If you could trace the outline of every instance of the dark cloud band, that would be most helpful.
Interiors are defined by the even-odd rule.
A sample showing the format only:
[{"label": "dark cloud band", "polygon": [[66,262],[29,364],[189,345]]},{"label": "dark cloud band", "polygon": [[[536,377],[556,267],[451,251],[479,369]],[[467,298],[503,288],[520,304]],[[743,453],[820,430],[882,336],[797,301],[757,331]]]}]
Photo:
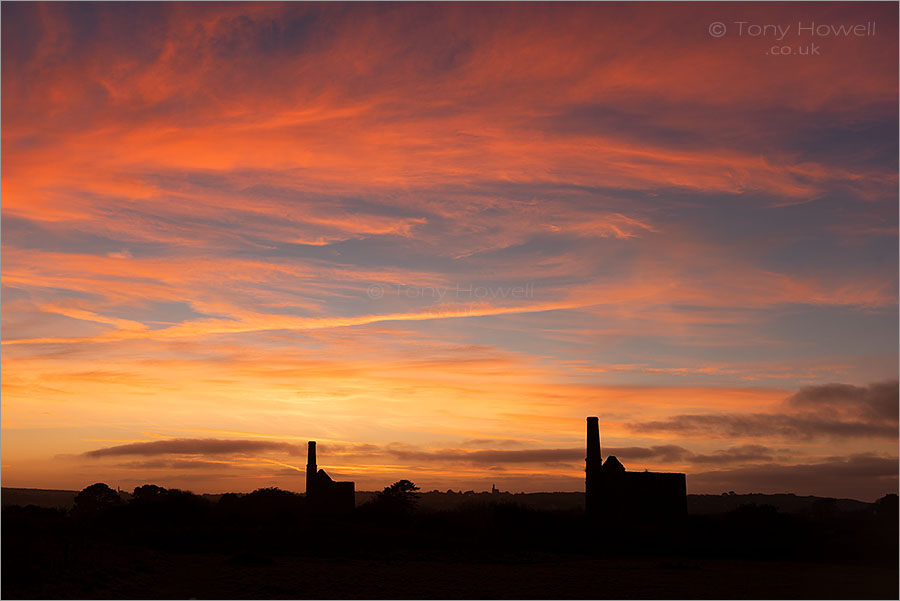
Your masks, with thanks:
[{"label": "dark cloud band", "polygon": [[133,443],[88,451],[85,455],[89,457],[102,457],[135,455],[140,456],[149,456],[173,454],[190,455],[226,455],[243,454],[270,451],[286,452],[291,455],[297,455],[305,453],[305,448],[291,443],[272,441],[215,439],[170,439],[147,442]]},{"label": "dark cloud band", "polygon": [[688,435],[703,434],[707,436],[736,437],[750,436],[765,437],[787,437],[807,439],[822,437],[896,439],[898,435],[898,382],[894,380],[861,387],[845,384],[832,384],[804,387],[786,400],[784,413],[773,413],[680,414],[665,419],[631,424],[633,430],[639,432],[670,432]]}]

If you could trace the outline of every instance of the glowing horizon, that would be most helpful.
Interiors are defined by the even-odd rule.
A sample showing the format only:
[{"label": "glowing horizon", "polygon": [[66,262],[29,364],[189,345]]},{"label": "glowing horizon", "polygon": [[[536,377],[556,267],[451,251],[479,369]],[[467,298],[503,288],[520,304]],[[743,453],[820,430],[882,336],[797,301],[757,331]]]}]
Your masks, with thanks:
[{"label": "glowing horizon", "polygon": [[[302,491],[306,440],[318,440],[320,467],[369,491],[408,477],[425,490],[582,490],[585,416],[599,415],[604,449],[613,449],[629,470],[685,471],[689,492],[791,492],[870,499],[897,490],[898,271],[897,6],[883,3],[723,4],[293,4],[237,3],[2,4],[2,485],[78,489],[98,481],[128,489],[147,483],[202,492],[249,491],[266,485]],[[735,23],[878,23],[872,36],[786,36],[786,45],[818,43],[825,55],[770,56],[771,38],[739,35]],[[711,34],[714,21],[731,28],[722,38]]]}]

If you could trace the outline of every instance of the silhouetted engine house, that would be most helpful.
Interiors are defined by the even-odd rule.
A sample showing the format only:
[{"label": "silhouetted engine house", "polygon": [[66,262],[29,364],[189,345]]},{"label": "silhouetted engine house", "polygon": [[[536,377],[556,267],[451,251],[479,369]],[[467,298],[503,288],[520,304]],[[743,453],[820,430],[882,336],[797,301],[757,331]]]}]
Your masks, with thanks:
[{"label": "silhouetted engine house", "polygon": [[322,469],[317,470],[316,457],[316,441],[308,441],[308,459],[306,475],[306,499],[311,508],[319,512],[338,513],[351,512],[355,506],[355,483],[351,481],[345,482],[336,482]]},{"label": "silhouetted engine house", "polygon": [[586,481],[585,486],[586,510],[589,516],[607,519],[624,519],[650,521],[683,516],[687,514],[685,473],[628,472],[620,461],[614,456],[607,457],[606,462],[602,461],[598,417],[587,417]]}]

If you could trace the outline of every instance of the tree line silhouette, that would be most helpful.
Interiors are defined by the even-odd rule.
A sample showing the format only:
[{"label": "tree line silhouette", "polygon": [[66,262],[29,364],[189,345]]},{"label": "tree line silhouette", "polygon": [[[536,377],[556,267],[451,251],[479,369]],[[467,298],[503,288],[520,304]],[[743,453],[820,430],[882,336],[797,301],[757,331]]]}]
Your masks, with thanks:
[{"label": "tree line silhouette", "polygon": [[305,496],[276,488],[261,488],[248,494],[227,493],[215,500],[191,492],[148,484],[134,488],[128,500],[105,484],[96,483],[79,492],[70,511],[17,505],[3,509],[2,566],[3,596],[39,597],[39,583],[101,564],[115,566],[122,556],[144,549],[158,554],[224,554],[232,564],[246,566],[267,565],[279,556],[357,559],[406,559],[426,557],[440,561],[490,561],[532,553],[574,557],[664,556],[681,558],[728,557],[753,560],[865,562],[897,566],[897,495],[887,495],[862,511],[838,512],[832,502],[823,500],[802,513],[786,514],[766,505],[747,505],[720,515],[690,515],[670,523],[625,521],[612,514],[590,521],[582,509],[538,510],[505,499],[494,502],[464,502],[452,509],[429,511],[420,509],[418,487],[410,480],[399,480],[347,514],[322,513],[307,505]]}]

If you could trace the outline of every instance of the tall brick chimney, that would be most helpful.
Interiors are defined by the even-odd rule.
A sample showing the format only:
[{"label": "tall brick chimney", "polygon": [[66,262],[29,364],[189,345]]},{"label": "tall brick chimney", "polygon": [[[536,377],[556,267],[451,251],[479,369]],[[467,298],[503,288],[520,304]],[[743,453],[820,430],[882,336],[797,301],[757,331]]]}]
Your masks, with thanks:
[{"label": "tall brick chimney", "polygon": [[600,480],[602,464],[598,417],[587,417],[586,463],[585,498],[586,512],[590,515],[597,515],[599,507],[601,490],[600,489],[601,484]]},{"label": "tall brick chimney", "polygon": [[306,496],[309,498],[314,487],[315,477],[317,472],[316,451],[316,441],[308,441],[308,459],[306,475]]}]

